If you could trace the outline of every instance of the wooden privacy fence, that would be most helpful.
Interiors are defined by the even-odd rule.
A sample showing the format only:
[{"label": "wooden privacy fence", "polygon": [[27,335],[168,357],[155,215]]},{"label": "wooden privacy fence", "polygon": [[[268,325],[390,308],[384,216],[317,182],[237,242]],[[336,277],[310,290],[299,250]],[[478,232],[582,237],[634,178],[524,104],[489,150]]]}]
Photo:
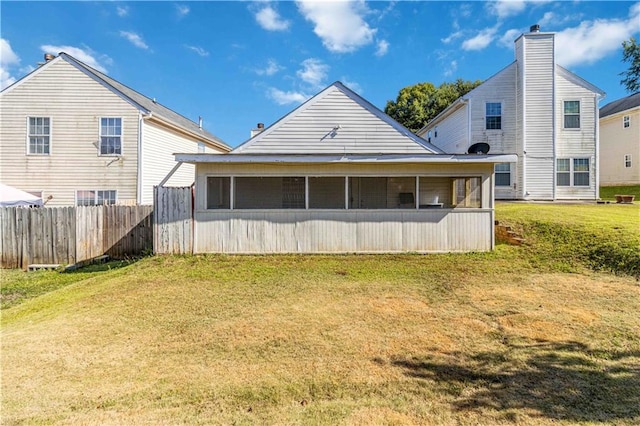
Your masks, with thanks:
[{"label": "wooden privacy fence", "polygon": [[191,187],[165,187],[155,186],[154,191],[154,234],[153,238],[154,244],[153,248],[155,254],[189,254],[193,252],[193,193]]},{"label": "wooden privacy fence", "polygon": [[31,264],[73,264],[105,254],[115,258],[138,255],[153,248],[153,206],[92,206],[86,207],[35,208],[0,208],[0,261],[3,268],[26,268]]}]

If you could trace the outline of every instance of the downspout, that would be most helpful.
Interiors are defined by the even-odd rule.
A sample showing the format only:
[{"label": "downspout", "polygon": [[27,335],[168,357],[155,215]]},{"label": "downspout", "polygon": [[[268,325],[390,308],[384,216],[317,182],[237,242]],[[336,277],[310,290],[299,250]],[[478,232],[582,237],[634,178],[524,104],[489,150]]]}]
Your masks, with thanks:
[{"label": "downspout", "polygon": [[[527,108],[526,101],[526,68],[525,64],[518,64],[522,66],[522,80],[521,84],[522,88],[521,92],[522,100],[522,133],[522,189],[521,187],[522,194],[522,199],[526,199],[527,195],[527,168],[526,153],[527,143],[526,132],[527,128],[526,121],[526,112]],[[522,54],[523,62],[526,62],[526,44],[523,40],[522,47]]]},{"label": "downspout", "polygon": [[595,177],[595,200],[599,200],[599,181],[600,183],[599,174],[599,165],[600,161],[599,148],[599,113],[598,104],[600,95],[596,94],[594,98],[595,118],[595,171],[594,169]]},{"label": "downspout", "polygon": [[557,197],[557,139],[556,141],[557,134],[556,132],[557,128],[556,105],[556,75],[555,52],[555,35],[552,39],[553,46],[552,51],[553,51],[552,64],[553,71],[552,86],[552,137],[553,165],[552,188],[552,198],[554,202]]},{"label": "downspout", "polygon": [[473,141],[472,142],[471,123],[471,98],[467,99],[469,100],[465,100],[465,102],[467,110],[467,138],[468,142],[467,149],[472,145]]},{"label": "downspout", "polygon": [[137,161],[138,165],[137,170],[137,204],[140,205],[142,204],[142,193],[143,163],[142,146],[144,138],[143,137],[143,128],[144,130],[143,116],[141,112],[139,112],[138,119],[138,132],[137,155]]}]

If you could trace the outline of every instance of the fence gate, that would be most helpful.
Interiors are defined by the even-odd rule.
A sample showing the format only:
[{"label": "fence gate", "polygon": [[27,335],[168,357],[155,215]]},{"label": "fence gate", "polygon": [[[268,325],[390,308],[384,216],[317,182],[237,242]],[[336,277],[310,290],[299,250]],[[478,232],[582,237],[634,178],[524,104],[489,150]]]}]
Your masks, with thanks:
[{"label": "fence gate", "polygon": [[193,193],[191,187],[170,187],[154,186],[154,254],[191,254],[193,250]]}]

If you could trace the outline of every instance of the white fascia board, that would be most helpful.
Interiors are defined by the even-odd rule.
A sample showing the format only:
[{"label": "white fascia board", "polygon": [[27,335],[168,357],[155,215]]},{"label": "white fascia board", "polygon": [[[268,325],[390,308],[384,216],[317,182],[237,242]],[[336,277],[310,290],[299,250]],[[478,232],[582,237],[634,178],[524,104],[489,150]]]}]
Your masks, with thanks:
[{"label": "white fascia board", "polygon": [[474,154],[436,154],[414,155],[395,154],[383,155],[247,155],[225,154],[209,154],[175,153],[175,161],[189,163],[232,164],[298,164],[302,163],[313,164],[350,164],[359,163],[363,164],[370,163],[385,163],[389,164],[408,163],[443,164],[465,164],[488,163],[513,163],[517,161],[517,155],[513,154],[480,155]]}]

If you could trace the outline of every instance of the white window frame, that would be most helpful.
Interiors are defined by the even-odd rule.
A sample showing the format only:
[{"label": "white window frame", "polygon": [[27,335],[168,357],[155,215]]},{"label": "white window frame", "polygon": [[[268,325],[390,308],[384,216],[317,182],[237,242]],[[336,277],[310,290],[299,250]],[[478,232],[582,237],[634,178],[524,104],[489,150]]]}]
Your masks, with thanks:
[{"label": "white window frame", "polygon": [[[568,99],[563,101],[563,112],[562,116],[563,120],[563,124],[562,128],[566,130],[573,131],[577,131],[581,129],[582,124],[581,115],[582,111],[581,102],[579,99]],[[578,102],[578,114],[567,114],[566,109],[568,102]],[[578,127],[566,127],[566,120],[567,116],[578,116]]]},{"label": "white window frame", "polygon": [[[578,157],[574,158],[556,158],[556,186],[565,188],[569,187],[582,188],[591,188],[592,186],[591,180],[592,176],[592,168],[591,159],[586,157]],[[588,173],[588,185],[575,185],[575,178],[576,174],[583,174]],[[586,160],[589,169],[585,172],[585,171],[576,170],[576,161],[580,160]],[[557,182],[559,182],[558,175],[561,173],[569,175],[569,185],[561,185]],[[560,171],[558,165],[558,161],[569,161],[569,171]]]},{"label": "white window frame", "polygon": [[[118,191],[113,189],[107,190],[103,189],[99,190],[89,189],[83,190],[75,190],[75,206],[88,206],[111,205],[116,205],[118,198]],[[78,204],[79,200],[78,196],[80,192],[93,192],[93,202],[90,204]],[[112,192],[114,196],[112,203],[98,203],[98,199],[101,198],[104,202],[105,196],[104,198],[105,193],[110,193]],[[102,193],[102,197],[99,197],[99,193]],[[85,196],[83,199],[87,199]]]},{"label": "white window frame", "polygon": [[624,157],[624,167],[627,168],[631,168],[632,166],[632,155],[630,154],[625,154]]},{"label": "white window frame", "polygon": [[[123,123],[122,117],[99,117],[99,127],[98,154],[99,156],[118,157],[123,155],[123,137],[124,131],[122,123]],[[120,153],[103,153],[102,137],[120,137]],[[120,135],[109,135],[111,134],[103,135],[102,132],[102,127],[103,129],[102,120],[120,120]],[[106,125],[109,127],[109,124]]]},{"label": "white window frame", "polygon": [[[28,116],[26,122],[26,130],[27,135],[26,140],[26,149],[27,155],[34,156],[47,156],[51,155],[52,147],[52,118],[47,116]],[[31,134],[31,119],[48,119],[48,126],[49,130],[48,134],[41,133]],[[31,137],[37,138],[42,137],[48,137],[47,147],[48,145],[48,152],[41,152],[43,153],[35,152],[31,152]]]},{"label": "white window frame", "polygon": [[[489,101],[485,102],[485,130],[494,131],[501,131],[502,129],[502,102],[496,101]],[[500,126],[497,128],[489,128],[488,125],[488,118],[493,118],[495,117],[500,117]],[[500,115],[494,114],[489,115],[487,110],[490,104],[493,105],[498,105],[500,110]]]},{"label": "white window frame", "polygon": [[[496,183],[495,184],[496,187],[503,188],[511,187],[512,184],[511,173],[512,170],[511,163],[499,163],[494,165],[494,172],[495,176],[494,179]],[[499,175],[508,175],[509,177],[509,183],[507,184],[498,184],[498,181],[497,176]],[[497,170],[499,166],[506,166],[504,165],[508,166],[508,170]]]},{"label": "white window frame", "polygon": [[630,120],[630,116],[629,115],[624,115],[626,116],[623,116],[623,129],[630,128],[630,124],[631,124]]}]

